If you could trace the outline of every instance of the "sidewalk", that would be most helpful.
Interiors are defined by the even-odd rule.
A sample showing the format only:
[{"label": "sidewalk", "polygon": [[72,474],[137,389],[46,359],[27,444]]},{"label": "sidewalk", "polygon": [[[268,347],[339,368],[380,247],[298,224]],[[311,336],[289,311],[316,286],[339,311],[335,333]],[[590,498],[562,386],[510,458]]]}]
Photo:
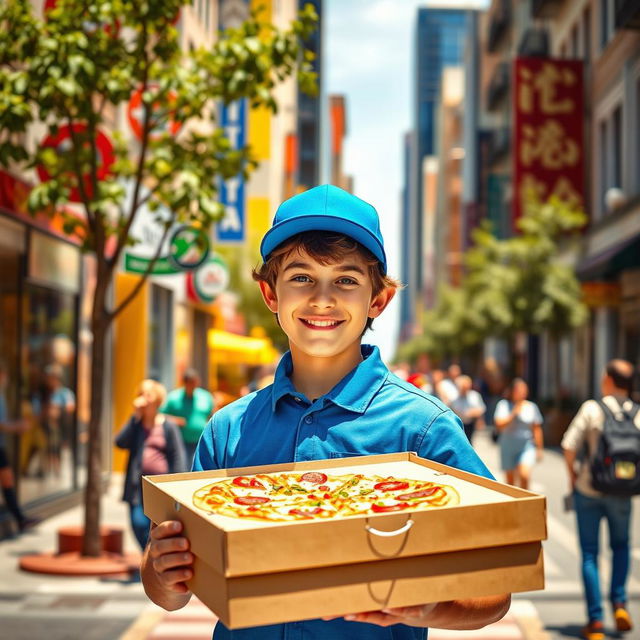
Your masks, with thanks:
[{"label": "sidewalk", "polygon": [[[136,621],[119,640],[210,640],[216,619],[212,612],[194,597],[187,606],[180,610],[172,612],[165,612],[151,604],[142,612]],[[515,596],[509,612],[501,621],[476,631],[453,631],[434,629],[429,631],[429,640],[548,640],[549,636],[544,629],[533,603],[525,599],[519,599]],[[476,435],[474,444],[479,454],[495,475],[500,479],[497,449],[490,439],[487,433],[481,432]]]},{"label": "sidewalk", "polygon": [[[53,640],[84,637],[113,640],[121,635],[147,606],[149,602],[140,583],[95,577],[67,577],[23,572],[18,567],[19,558],[24,555],[53,551],[57,545],[57,530],[62,526],[83,524],[83,507],[79,505],[42,522],[18,538],[0,540],[0,620],[0,638],[17,640],[47,637]],[[130,532],[128,509],[121,501],[122,477],[116,474],[102,502],[104,524],[122,527],[125,535],[124,543],[125,551],[137,552],[138,546]]]}]

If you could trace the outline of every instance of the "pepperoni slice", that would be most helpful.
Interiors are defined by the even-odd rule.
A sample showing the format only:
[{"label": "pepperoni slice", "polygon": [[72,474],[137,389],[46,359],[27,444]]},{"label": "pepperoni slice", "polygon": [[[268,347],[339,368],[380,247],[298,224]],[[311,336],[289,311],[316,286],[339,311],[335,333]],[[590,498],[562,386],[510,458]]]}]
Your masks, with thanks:
[{"label": "pepperoni slice", "polygon": [[262,496],[239,496],[234,499],[234,503],[245,506],[250,505],[264,504],[270,502],[269,498]]},{"label": "pepperoni slice", "polygon": [[409,507],[409,504],[402,502],[404,503],[399,503],[388,505],[379,505],[375,503],[371,505],[371,510],[377,513],[384,513],[403,510]]},{"label": "pepperoni slice", "polygon": [[300,480],[308,482],[315,484],[322,484],[326,482],[328,478],[326,474],[319,472],[307,472],[301,476]]},{"label": "pepperoni slice", "polygon": [[398,496],[398,500],[407,500],[426,497],[431,496],[441,488],[436,486],[435,487],[427,488],[416,491]]},{"label": "pepperoni slice", "polygon": [[245,488],[252,488],[265,489],[264,485],[255,478],[250,478],[242,476],[238,476],[233,479],[232,483],[233,485]]},{"label": "pepperoni slice", "polygon": [[385,491],[395,491],[404,490],[409,488],[409,483],[400,481],[383,481],[374,485],[374,490]]}]

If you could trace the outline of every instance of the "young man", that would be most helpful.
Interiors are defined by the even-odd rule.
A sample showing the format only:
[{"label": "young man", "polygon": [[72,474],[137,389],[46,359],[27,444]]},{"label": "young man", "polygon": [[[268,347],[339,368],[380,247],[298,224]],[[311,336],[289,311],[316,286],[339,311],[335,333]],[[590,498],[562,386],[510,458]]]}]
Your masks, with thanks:
[{"label": "young man", "polygon": [[[262,240],[261,253],[265,264],[254,274],[266,303],[289,339],[290,350],[281,360],[272,385],[242,398],[218,411],[203,432],[194,461],[194,470],[212,469],[415,450],[419,455],[486,476],[491,476],[471,447],[457,418],[440,402],[389,372],[375,347],[361,344],[362,335],[393,298],[398,284],[386,275],[387,264],[377,213],[372,206],[334,186],[324,185],[295,196],[278,207],[272,227]],[[501,618],[509,608],[509,594],[389,610],[359,613],[337,619],[313,620],[230,631],[219,622],[214,630],[214,640],[268,640],[285,638],[347,640],[417,640],[426,636],[425,627],[476,629]],[[185,606],[191,595],[185,583],[193,574],[193,558],[179,522],[165,521],[153,529],[142,563],[143,580],[148,597],[167,610]]]},{"label": "young man", "polygon": [[214,399],[209,391],[200,387],[200,378],[198,372],[194,369],[190,368],[185,370],[182,377],[183,387],[174,390],[169,393],[159,412],[168,415],[174,423],[181,427],[182,438],[185,446],[187,461],[191,465],[199,439],[214,408]]},{"label": "young man", "polygon": [[[582,556],[582,575],[587,609],[588,623],[582,630],[582,636],[587,640],[604,640],[604,618],[598,566],[600,525],[602,518],[606,519],[609,531],[609,544],[612,549],[609,596],[617,631],[622,632],[630,631],[634,626],[627,608],[626,583],[630,565],[630,528],[632,509],[632,498],[602,494],[592,488],[589,462],[596,451],[605,420],[604,410],[594,399],[584,402],[565,432],[561,444],[566,462],[576,515],[577,525]],[[634,369],[630,362],[615,358],[608,363],[601,379],[601,389],[602,401],[619,420],[623,411],[634,417],[634,424],[640,431],[640,412],[630,398]],[[580,465],[576,466],[578,454],[586,448],[588,453]]]}]

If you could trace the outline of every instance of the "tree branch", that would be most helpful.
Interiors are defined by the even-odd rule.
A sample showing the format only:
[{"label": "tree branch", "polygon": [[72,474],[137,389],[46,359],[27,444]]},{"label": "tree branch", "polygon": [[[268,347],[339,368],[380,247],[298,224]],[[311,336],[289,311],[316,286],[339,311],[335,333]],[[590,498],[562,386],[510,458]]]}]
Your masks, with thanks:
[{"label": "tree branch", "polygon": [[162,236],[159,242],[155,254],[149,263],[146,269],[132,290],[124,299],[113,311],[109,313],[109,322],[113,321],[135,297],[151,274],[156,263],[160,256],[163,245],[168,235],[169,230],[172,226],[171,223],[167,222]]}]

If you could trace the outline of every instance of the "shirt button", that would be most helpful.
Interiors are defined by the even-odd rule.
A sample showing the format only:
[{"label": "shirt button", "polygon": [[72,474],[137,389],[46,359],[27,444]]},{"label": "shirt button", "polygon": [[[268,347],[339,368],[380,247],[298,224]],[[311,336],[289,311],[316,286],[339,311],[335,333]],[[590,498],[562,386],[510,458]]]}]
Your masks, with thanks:
[{"label": "shirt button", "polygon": [[294,396],[295,401],[299,403],[300,401],[301,403],[301,398],[296,396],[295,398]]},{"label": "shirt button", "polygon": [[304,418],[305,423],[310,424],[313,422],[313,418],[310,416],[308,416]]}]

